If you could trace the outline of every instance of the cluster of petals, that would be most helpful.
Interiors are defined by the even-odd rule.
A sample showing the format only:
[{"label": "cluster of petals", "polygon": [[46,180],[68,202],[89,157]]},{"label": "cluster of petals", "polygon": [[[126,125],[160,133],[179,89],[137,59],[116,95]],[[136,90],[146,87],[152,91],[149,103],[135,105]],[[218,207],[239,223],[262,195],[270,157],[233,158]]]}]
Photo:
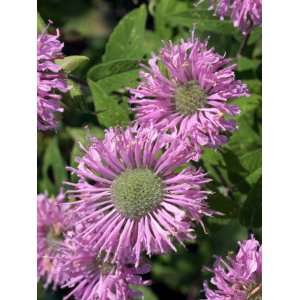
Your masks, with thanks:
[{"label": "cluster of petals", "polygon": [[[165,44],[158,56],[154,55],[149,61],[149,66],[144,66],[144,71],[140,72],[141,81],[136,89],[131,89],[132,96],[129,101],[132,105],[133,109],[136,113],[137,122],[143,125],[148,125],[151,123],[159,130],[176,130],[178,134],[188,136],[194,145],[207,146],[214,147],[226,143],[227,139],[227,133],[234,131],[237,127],[234,120],[228,118],[239,114],[239,108],[235,105],[229,104],[228,101],[242,96],[248,96],[247,86],[240,81],[235,79],[235,75],[234,70],[236,66],[227,58],[215,52],[213,48],[208,48],[207,41],[203,42],[196,38],[193,30],[191,38],[184,40],[177,44],[170,42]],[[176,89],[192,82],[206,95],[206,104],[202,107],[198,107],[195,112],[187,115],[180,113],[176,108],[175,100]]]},{"label": "cluster of petals", "polygon": [[261,283],[262,277],[261,278],[262,270],[262,251],[260,244],[252,235],[250,239],[243,241],[239,243],[239,250],[235,257],[228,257],[227,261],[226,261],[219,257],[217,259],[213,270],[214,276],[211,280],[211,283],[216,287],[212,290],[205,281],[204,286],[207,300],[236,300],[261,299],[261,291],[262,287]]},{"label": "cluster of petals", "polygon": [[64,236],[69,228],[69,224],[65,209],[63,205],[65,195],[61,191],[56,198],[50,198],[45,194],[39,194],[37,198],[37,269],[38,279],[42,280],[46,287],[52,284],[54,289],[64,281],[65,274],[61,267],[60,260],[60,249],[63,244]]},{"label": "cluster of petals", "polygon": [[[206,202],[208,192],[202,188],[209,180],[201,169],[197,169],[184,165],[195,155],[184,140],[157,130],[151,126],[144,128],[136,125],[126,129],[116,128],[107,130],[103,141],[92,137],[88,149],[83,148],[84,154],[78,161],[78,167],[69,169],[79,177],[78,183],[68,183],[73,187],[69,192],[78,199],[72,206],[72,210],[81,215],[75,224],[86,227],[77,237],[83,238],[99,252],[103,252],[107,254],[104,260],[110,257],[112,261],[116,261],[131,252],[136,266],[139,265],[141,255],[145,251],[147,255],[158,253],[164,253],[172,249],[176,250],[174,240],[183,243],[184,239],[194,239],[192,224],[193,220],[203,225],[202,221],[205,216],[211,216],[214,212],[209,209]],[[137,218],[131,218],[123,214],[117,207],[112,195],[112,184],[125,170],[148,169],[160,178],[163,184],[163,196],[158,206],[144,215]]]},{"label": "cluster of petals", "polygon": [[124,300],[135,299],[143,294],[133,287],[148,285],[150,282],[142,279],[142,275],[150,271],[150,264],[143,263],[136,268],[132,263],[130,253],[123,257],[122,261],[118,261],[117,263],[103,262],[103,255],[89,245],[83,240],[71,239],[65,243],[62,258],[64,271],[67,279],[61,287],[68,287],[72,291],[63,299],[67,300],[73,296],[77,300]]},{"label": "cluster of petals", "polygon": [[214,0],[211,8],[215,9],[215,13],[223,20],[225,17],[229,16],[232,21],[234,26],[240,29],[244,36],[245,35],[249,34],[253,28],[261,25],[262,21],[262,0],[219,0],[216,4]]},{"label": "cluster of petals", "polygon": [[66,93],[68,89],[67,83],[64,75],[59,65],[55,63],[55,59],[62,58],[62,52],[63,44],[59,40],[59,31],[57,30],[57,35],[48,34],[44,32],[38,35],[37,42],[37,124],[39,130],[52,130],[58,127],[58,122],[55,114],[63,111],[60,101],[62,97],[61,93]]}]

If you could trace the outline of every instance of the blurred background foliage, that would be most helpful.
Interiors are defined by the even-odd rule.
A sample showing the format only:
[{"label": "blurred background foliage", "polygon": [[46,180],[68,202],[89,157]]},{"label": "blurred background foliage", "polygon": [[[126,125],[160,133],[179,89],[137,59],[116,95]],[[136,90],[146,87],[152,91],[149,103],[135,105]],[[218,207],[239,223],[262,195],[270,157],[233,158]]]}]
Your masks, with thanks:
[{"label": "blurred background foliage", "polygon": [[[204,39],[209,38],[209,45],[222,54],[226,53],[237,65],[237,77],[247,83],[251,93],[250,97],[237,99],[242,112],[238,118],[239,130],[232,135],[229,142],[218,151],[206,149],[199,164],[205,169],[213,180],[208,187],[214,192],[209,201],[211,207],[225,214],[206,220],[207,234],[201,228],[197,228],[197,240],[171,254],[152,258],[153,268],[150,276],[154,283],[151,287],[143,288],[145,300],[170,299],[178,300],[185,299],[190,300],[204,298],[202,291],[203,280],[210,279],[210,274],[202,268],[211,265],[214,260],[214,255],[224,255],[237,249],[237,240],[246,239],[252,231],[260,241],[261,237],[261,109],[261,28],[254,29],[243,48],[244,39],[228,20],[221,22],[208,10],[206,1],[195,7],[195,1],[173,0],[128,1],[106,0],[38,0],[38,11],[45,22],[50,19],[60,30],[64,44],[63,53],[69,57],[59,62],[67,73],[71,90],[63,100],[64,110],[60,129],[54,133],[38,133],[38,192],[48,191],[50,195],[58,192],[64,180],[75,180],[65,170],[66,165],[76,165],[75,158],[80,152],[77,142],[87,144],[87,135],[103,136],[103,130],[110,126],[127,125],[134,118],[127,103],[128,95],[127,87],[137,86],[139,65],[162,46],[162,40],[171,40],[176,41],[190,35],[191,30],[195,25],[197,35]],[[38,284],[38,300],[61,300],[67,291],[57,291],[45,290]],[[55,28],[51,26],[50,31],[54,32]]]}]

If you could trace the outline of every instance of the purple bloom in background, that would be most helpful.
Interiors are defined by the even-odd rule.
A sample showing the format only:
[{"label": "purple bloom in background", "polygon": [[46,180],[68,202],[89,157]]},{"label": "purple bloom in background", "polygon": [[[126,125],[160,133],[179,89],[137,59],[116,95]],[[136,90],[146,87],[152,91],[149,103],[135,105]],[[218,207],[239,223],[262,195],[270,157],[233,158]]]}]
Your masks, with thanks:
[{"label": "purple bloom in background", "polygon": [[80,199],[74,205],[73,210],[83,215],[76,223],[87,227],[78,237],[86,238],[99,252],[103,251],[112,256],[112,262],[123,257],[130,251],[133,255],[137,266],[141,255],[144,250],[149,255],[156,253],[163,253],[171,249],[176,250],[174,243],[193,238],[192,220],[203,225],[202,220],[204,216],[210,216],[214,213],[208,209],[206,201],[208,192],[203,189],[204,184],[209,181],[201,170],[197,170],[184,164],[195,155],[184,140],[158,131],[152,127],[144,128],[136,126],[124,130],[119,128],[107,130],[103,142],[92,137],[89,149],[84,149],[85,155],[78,159],[79,163],[77,169],[70,168],[79,178],[79,182],[74,184],[68,183],[74,187],[71,194]]},{"label": "purple bloom in background", "polygon": [[37,198],[37,267],[38,279],[43,281],[45,286],[46,287],[53,283],[53,290],[64,281],[64,273],[59,262],[60,250],[64,240],[64,236],[68,229],[68,224],[67,217],[65,213],[65,208],[61,205],[64,200],[64,195],[62,192],[55,198],[50,198],[44,194],[39,194]]},{"label": "purple bloom in background", "polygon": [[64,251],[63,261],[65,262],[63,268],[67,275],[67,280],[63,287],[68,287],[73,290],[63,299],[69,299],[72,295],[78,300],[127,300],[142,296],[141,292],[132,289],[132,285],[141,286],[150,284],[150,281],[144,281],[141,275],[150,272],[150,264],[143,264],[136,268],[132,263],[130,253],[123,257],[122,262],[114,263],[103,260],[104,255],[90,247],[86,246],[85,242],[81,240],[80,242],[71,239]]},{"label": "purple bloom in background", "polygon": [[61,67],[55,63],[55,59],[62,58],[62,52],[63,44],[59,40],[59,32],[57,29],[57,34],[55,35],[48,34],[45,32],[39,35],[37,39],[37,124],[39,130],[49,130],[57,128],[58,124],[55,115],[58,112],[62,112],[63,110],[60,103],[61,97],[62,99],[61,93],[66,93],[68,89],[67,83],[64,75],[61,71]]},{"label": "purple bloom in background", "polygon": [[221,0],[217,1],[217,3],[213,0],[212,7],[220,18],[222,21],[225,17],[230,16],[234,26],[239,28],[241,32],[245,35],[249,34],[253,28],[261,25],[262,21],[262,0]]},{"label": "purple bloom in background", "polygon": [[236,123],[226,117],[239,114],[239,107],[227,103],[229,100],[248,95],[247,86],[240,81],[235,80],[235,65],[231,64],[230,60],[208,48],[207,42],[201,42],[195,37],[193,32],[191,38],[178,44],[167,43],[158,56],[153,56],[149,61],[149,67],[145,67],[145,71],[141,72],[141,82],[137,88],[131,90],[132,96],[129,102],[134,105],[133,109],[137,114],[137,122],[144,125],[152,123],[158,130],[177,130],[179,134],[188,136],[197,148],[200,145],[217,146],[227,141],[226,133],[236,130]]},{"label": "purple bloom in background", "polygon": [[261,247],[258,241],[252,235],[251,239],[243,241],[239,243],[240,248],[236,256],[232,257],[228,257],[227,262],[221,258],[217,258],[216,262],[212,271],[215,276],[211,279],[211,283],[214,285],[214,289],[209,288],[207,281],[204,284],[205,293],[208,300],[261,300],[262,286],[262,254]]}]

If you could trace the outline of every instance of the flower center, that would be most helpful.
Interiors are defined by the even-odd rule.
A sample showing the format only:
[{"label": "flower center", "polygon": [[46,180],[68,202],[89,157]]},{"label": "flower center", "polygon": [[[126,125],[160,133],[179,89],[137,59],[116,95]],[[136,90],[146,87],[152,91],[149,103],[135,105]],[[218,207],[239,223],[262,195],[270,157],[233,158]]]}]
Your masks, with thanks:
[{"label": "flower center", "polygon": [[99,269],[102,275],[107,275],[113,271],[115,270],[115,264],[114,264],[107,262],[103,262],[104,254],[100,253],[102,254],[98,254],[96,258],[96,265]]},{"label": "flower center", "polygon": [[176,111],[184,115],[188,115],[192,114],[197,111],[198,108],[203,108],[205,105],[207,100],[207,96],[205,92],[201,89],[199,85],[196,81],[193,80],[188,82],[184,85],[180,86],[177,87],[175,93],[175,101]]},{"label": "flower center", "polygon": [[115,179],[112,185],[112,197],[118,211],[127,217],[136,219],[146,215],[158,206],[162,199],[163,193],[162,180],[149,169],[143,169],[127,169]]}]

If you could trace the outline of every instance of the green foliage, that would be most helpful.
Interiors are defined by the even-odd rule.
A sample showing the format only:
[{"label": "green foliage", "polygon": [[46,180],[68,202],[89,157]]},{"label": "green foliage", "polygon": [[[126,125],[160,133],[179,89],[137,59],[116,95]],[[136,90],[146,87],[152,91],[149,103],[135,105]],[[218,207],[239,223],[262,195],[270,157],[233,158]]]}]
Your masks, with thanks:
[{"label": "green foliage", "polygon": [[89,80],[94,82],[103,89],[106,93],[110,94],[114,91],[123,90],[124,92],[124,87],[132,87],[136,85],[138,77],[138,73],[140,66],[141,60],[124,59],[119,60],[115,60],[107,63],[99,64],[93,67],[89,70],[88,75]]},{"label": "green foliage", "polygon": [[132,11],[121,20],[114,30],[110,36],[109,40],[106,45],[105,53],[102,58],[104,63],[112,60],[119,59],[128,58],[137,59],[141,58],[144,54],[144,49],[140,46],[143,44],[145,31],[145,25],[147,14],[145,5],[143,5],[139,8]]},{"label": "green foliage", "polygon": [[63,182],[67,177],[67,174],[65,168],[65,162],[62,156],[59,148],[58,143],[57,137],[53,137],[49,143],[44,154],[43,161],[42,173],[43,181],[42,179],[41,190],[49,191],[49,194],[54,194],[58,193],[60,185],[61,187]]},{"label": "green foliage", "polygon": [[262,190],[262,181],[261,176],[256,183],[254,185],[249,193],[247,198],[241,209],[239,218],[242,225],[249,227],[247,228],[261,227],[262,218],[261,214],[262,208],[261,198]]},{"label": "green foliage", "polygon": [[120,105],[119,104],[116,98],[108,95],[103,88],[92,81],[89,81],[89,84],[93,98],[96,112],[99,123],[107,127],[111,127],[123,125],[127,125],[129,120],[128,113],[129,115],[128,108]]},{"label": "green foliage", "polygon": [[130,59],[120,59],[118,60],[114,60],[107,63],[96,65],[89,70],[88,74],[88,78],[96,82],[96,81],[103,80],[107,78],[111,80],[113,76],[119,74],[126,73],[133,70],[138,70],[140,67],[140,60]]},{"label": "green foliage", "polygon": [[[187,244],[185,248],[179,248],[177,252],[151,258],[153,268],[151,274],[153,286],[141,288],[145,295],[145,300],[169,299],[200,299],[204,297],[201,291],[203,280],[210,278],[210,274],[202,270],[204,266],[211,266],[214,260],[213,255],[227,255],[229,250],[235,251],[238,240],[245,239],[251,230],[260,238],[262,201],[261,196],[262,175],[261,134],[261,93],[262,89],[261,74],[261,29],[257,28],[251,34],[244,48],[240,49],[244,38],[228,19],[221,21],[208,10],[208,0],[194,7],[196,1],[176,0],[160,0],[142,1],[142,5],[129,4],[121,1],[101,1],[100,11],[95,1],[73,0],[71,5],[50,0],[38,1],[42,16],[38,15],[38,32],[42,32],[45,27],[45,20],[51,19],[55,22],[50,31],[56,26],[62,29],[67,57],[57,61],[67,74],[70,90],[63,98],[62,126],[55,133],[38,133],[38,193],[47,191],[50,195],[58,192],[64,181],[77,179],[66,172],[65,166],[76,166],[76,157],[83,155],[78,143],[87,146],[91,135],[103,139],[105,128],[117,126],[126,126],[134,119],[134,115],[128,104],[129,88],[136,87],[138,83],[141,64],[147,64],[147,60],[155,50],[156,54],[162,46],[162,40],[171,40],[175,42],[190,35],[191,30],[195,26],[197,36],[208,41],[209,46],[214,48],[221,54],[226,54],[237,67],[236,76],[248,86],[251,97],[242,97],[232,103],[240,107],[241,113],[236,118],[238,130],[228,136],[229,142],[219,149],[205,149],[200,161],[195,164],[201,166],[212,180],[207,188],[213,192],[208,198],[209,206],[222,214],[204,220],[207,235],[200,226],[196,228],[196,241]],[[60,300],[66,295],[65,291],[52,292],[38,285],[39,300]]]},{"label": "green foliage", "polygon": [[72,56],[68,56],[63,58],[64,59],[57,59],[56,62],[59,66],[60,65],[64,72],[68,74],[74,71],[78,68],[85,64],[89,61],[89,58],[85,56],[73,55]]},{"label": "green foliage", "polygon": [[172,26],[170,26],[170,22],[172,18],[170,18],[170,15],[178,13],[181,11],[185,10],[187,8],[187,4],[181,1],[171,0],[157,0],[155,6],[155,11],[154,18],[156,30],[157,35],[158,35],[165,40],[170,39],[172,32]]},{"label": "green foliage", "polygon": [[37,13],[37,31],[38,33],[42,33],[46,26],[45,22],[44,21],[40,15],[41,14]]}]

